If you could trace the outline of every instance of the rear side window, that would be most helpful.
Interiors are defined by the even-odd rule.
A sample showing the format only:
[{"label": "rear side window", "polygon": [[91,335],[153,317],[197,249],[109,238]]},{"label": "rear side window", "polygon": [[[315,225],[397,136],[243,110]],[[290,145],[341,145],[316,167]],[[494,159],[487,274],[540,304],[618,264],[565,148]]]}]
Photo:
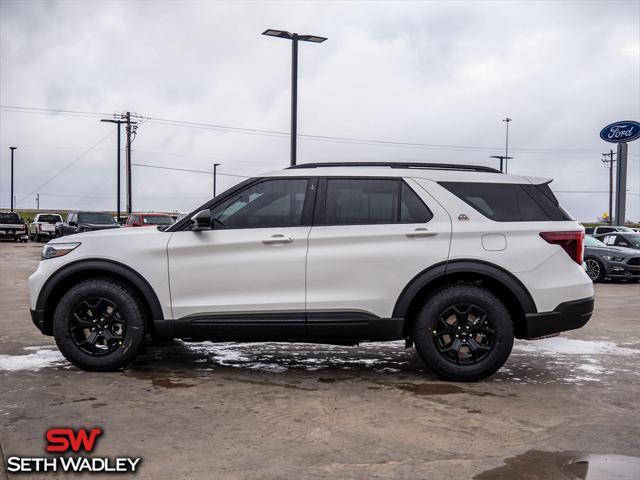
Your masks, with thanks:
[{"label": "rear side window", "polygon": [[404,181],[397,179],[361,178],[340,179],[336,177],[327,179],[324,225],[360,225],[404,223],[424,223],[429,221],[433,216],[431,212],[412,189]]},{"label": "rear side window", "polygon": [[539,221],[560,221],[572,219],[561,207],[547,184],[541,185],[462,182],[440,182],[441,185],[469,205],[490,219],[499,222]]}]

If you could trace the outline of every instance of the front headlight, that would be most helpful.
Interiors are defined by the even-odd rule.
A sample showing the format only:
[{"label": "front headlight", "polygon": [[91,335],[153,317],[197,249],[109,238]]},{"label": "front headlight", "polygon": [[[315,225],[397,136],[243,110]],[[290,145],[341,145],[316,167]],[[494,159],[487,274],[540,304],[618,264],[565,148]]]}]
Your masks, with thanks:
[{"label": "front headlight", "polygon": [[619,262],[620,262],[624,261],[624,257],[616,257],[604,255],[603,258],[608,261]]},{"label": "front headlight", "polygon": [[78,242],[70,242],[68,243],[60,243],[48,244],[44,246],[42,254],[42,260],[64,256],[72,251],[76,248],[82,243]]}]

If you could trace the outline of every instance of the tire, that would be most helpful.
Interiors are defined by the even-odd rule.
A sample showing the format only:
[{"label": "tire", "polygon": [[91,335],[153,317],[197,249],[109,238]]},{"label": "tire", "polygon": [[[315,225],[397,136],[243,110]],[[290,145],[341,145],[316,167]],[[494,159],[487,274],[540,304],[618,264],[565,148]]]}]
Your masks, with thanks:
[{"label": "tire", "polygon": [[455,381],[476,381],[486,378],[498,371],[509,357],[514,342],[514,334],[511,316],[502,301],[490,291],[480,287],[468,285],[458,285],[444,288],[427,300],[418,314],[414,327],[414,341],[417,352],[424,363],[440,376]]},{"label": "tire", "polygon": [[112,371],[124,368],[135,359],[144,347],[147,328],[142,308],[135,296],[122,285],[107,279],[90,279],[77,284],[65,293],[55,310],[53,322],[53,331],[56,344],[66,359],[79,368],[90,371]]},{"label": "tire", "polygon": [[588,275],[594,283],[599,283],[604,281],[605,276],[605,272],[604,265],[597,259],[593,257],[588,257],[590,258],[585,259],[586,269]]}]

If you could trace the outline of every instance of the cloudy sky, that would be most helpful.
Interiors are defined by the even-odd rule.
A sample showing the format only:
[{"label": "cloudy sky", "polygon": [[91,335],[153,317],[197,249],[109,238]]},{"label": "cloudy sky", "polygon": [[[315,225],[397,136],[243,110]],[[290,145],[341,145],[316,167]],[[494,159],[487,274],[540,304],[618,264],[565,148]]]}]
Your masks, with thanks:
[{"label": "cloudy sky", "polygon": [[[602,126],[617,120],[640,119],[640,1],[363,2],[63,1],[0,1],[0,208],[9,206],[9,145],[16,145],[16,206],[33,209],[37,192],[43,208],[115,209],[115,127],[99,122],[101,116],[129,110],[143,116],[134,144],[133,163],[211,172],[213,163],[220,163],[219,190],[248,177],[289,164],[290,78],[290,42],[259,35],[267,27],[327,36],[325,44],[300,44],[299,115],[299,162],[350,160],[428,161],[497,165],[489,156],[504,153],[505,115],[514,118],[510,125],[510,172],[555,178],[552,186],[563,204],[581,220],[592,220],[607,210],[608,175],[600,156],[611,147],[597,137]],[[189,210],[211,197],[211,174],[133,166],[134,210]],[[628,218],[640,220],[640,140],[630,145],[629,167]],[[56,113],[25,109],[65,110],[84,113]],[[385,144],[359,140],[398,142]]]}]

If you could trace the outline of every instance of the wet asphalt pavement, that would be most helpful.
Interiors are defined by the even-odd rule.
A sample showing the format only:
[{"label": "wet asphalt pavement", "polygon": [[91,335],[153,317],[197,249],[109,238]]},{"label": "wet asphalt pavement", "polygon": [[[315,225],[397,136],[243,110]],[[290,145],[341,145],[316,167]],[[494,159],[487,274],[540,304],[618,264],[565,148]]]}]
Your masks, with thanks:
[{"label": "wet asphalt pavement", "polygon": [[[46,430],[52,426],[101,427],[104,432],[94,453],[102,457],[126,456],[143,457],[138,478],[207,478],[240,479],[286,478],[527,479],[640,479],[640,284],[597,284],[596,314],[585,328],[550,339],[534,342],[518,341],[508,362],[494,377],[480,383],[464,384],[440,381],[400,342],[367,344],[356,347],[292,344],[225,344],[172,342],[148,348],[133,366],[122,373],[87,373],[69,365],[56,349],[52,338],[40,335],[29,319],[26,278],[36,268],[42,244],[0,244],[0,444],[3,456],[43,456]],[[31,478],[24,474],[9,474],[9,478]]]}]

